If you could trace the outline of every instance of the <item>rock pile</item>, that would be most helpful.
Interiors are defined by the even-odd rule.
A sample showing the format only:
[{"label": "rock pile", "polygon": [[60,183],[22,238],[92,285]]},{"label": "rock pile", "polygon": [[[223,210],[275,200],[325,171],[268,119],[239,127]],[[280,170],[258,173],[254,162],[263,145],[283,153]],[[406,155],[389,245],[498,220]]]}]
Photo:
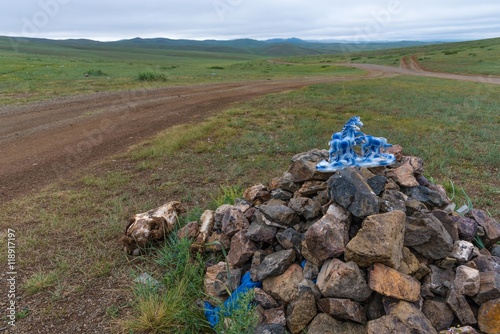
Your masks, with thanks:
[{"label": "rock pile", "polygon": [[[460,327],[461,333],[500,333],[500,259],[499,254],[500,224],[482,210],[472,210],[463,217],[453,212],[454,207],[442,186],[433,184],[423,176],[423,160],[417,157],[403,156],[401,147],[396,146],[390,149],[398,161],[394,166],[366,169],[350,168],[328,174],[316,172],[315,165],[329,156],[326,150],[313,150],[294,156],[289,170],[266,186],[260,184],[246,189],[243,199],[232,205],[223,205],[214,212],[205,213],[212,221],[203,223],[205,231],[209,231],[202,239],[207,244],[194,243],[198,248],[210,251],[227,250],[227,261],[208,266],[205,281],[205,292],[216,299],[225,299],[236,287],[243,273],[251,271],[252,281],[262,281],[262,288],[255,288],[255,299],[262,322],[255,333],[300,333],[305,330],[310,334],[341,333],[453,333],[452,327]],[[196,239],[197,221],[178,231],[182,235]],[[480,250],[472,243],[478,235],[487,247]]]}]

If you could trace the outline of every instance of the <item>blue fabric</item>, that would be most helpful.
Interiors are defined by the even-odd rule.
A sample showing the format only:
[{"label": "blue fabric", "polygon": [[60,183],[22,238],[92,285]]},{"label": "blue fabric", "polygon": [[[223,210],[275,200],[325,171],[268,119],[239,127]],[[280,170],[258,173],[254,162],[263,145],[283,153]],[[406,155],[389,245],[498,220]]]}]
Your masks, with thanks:
[{"label": "blue fabric", "polygon": [[[262,282],[253,282],[250,277],[250,272],[246,272],[242,278],[241,283],[224,303],[224,308],[228,311],[223,315],[230,316],[235,309],[237,302],[241,295],[253,288],[258,287],[262,287]],[[204,304],[204,313],[211,326],[214,327],[218,324],[219,320],[220,312],[221,307],[214,307],[209,303],[205,301]]]}]

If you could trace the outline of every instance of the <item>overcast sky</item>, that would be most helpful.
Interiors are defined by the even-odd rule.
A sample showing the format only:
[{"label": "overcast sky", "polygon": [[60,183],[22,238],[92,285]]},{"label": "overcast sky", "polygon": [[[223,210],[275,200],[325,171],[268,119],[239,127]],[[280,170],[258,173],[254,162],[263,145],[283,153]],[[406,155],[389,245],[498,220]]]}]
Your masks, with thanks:
[{"label": "overcast sky", "polygon": [[87,38],[99,40],[115,40],[138,37],[147,38],[156,37],[198,39],[225,39],[248,38],[261,39],[297,37],[304,39],[333,39],[363,41],[392,40],[469,40],[500,37],[500,0],[422,0],[418,1],[402,0],[240,0],[144,0],[138,1],[116,0],[2,0],[0,4],[0,35],[8,36],[64,39],[69,38]]}]

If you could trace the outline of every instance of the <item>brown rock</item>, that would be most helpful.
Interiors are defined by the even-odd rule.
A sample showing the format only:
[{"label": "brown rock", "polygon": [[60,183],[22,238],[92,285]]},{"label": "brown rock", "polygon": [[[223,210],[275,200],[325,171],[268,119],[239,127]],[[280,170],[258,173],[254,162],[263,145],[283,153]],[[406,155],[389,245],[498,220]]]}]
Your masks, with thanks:
[{"label": "brown rock", "polygon": [[214,284],[217,279],[217,275],[222,272],[227,272],[227,267],[226,263],[221,261],[215,265],[214,265],[207,267],[205,276],[204,281],[204,290],[206,294],[217,299],[218,300],[220,300],[218,295],[215,290],[214,285]]},{"label": "brown rock", "polygon": [[194,221],[190,222],[178,230],[177,234],[178,238],[187,238],[191,240],[195,240],[198,234],[199,230],[199,226],[198,222]]},{"label": "brown rock", "polygon": [[292,157],[292,162],[287,172],[292,175],[292,180],[296,183],[315,179],[319,180],[323,180],[329,177],[332,173],[320,173],[316,171],[316,165],[321,161],[328,158],[328,151],[324,150],[313,149],[308,152],[300,153]]},{"label": "brown rock", "polygon": [[393,179],[401,186],[408,187],[412,187],[420,185],[414,177],[414,169],[409,163],[405,163],[399,167],[391,170],[387,174],[387,176]]},{"label": "brown rock", "polygon": [[441,222],[443,226],[447,231],[454,242],[455,242],[460,239],[459,238],[459,234],[458,225],[457,221],[454,221],[450,215],[445,211],[436,209],[432,211],[432,214]]},{"label": "brown rock", "polygon": [[309,326],[307,330],[307,334],[365,334],[366,330],[365,326],[349,322],[342,322],[335,319],[325,313],[319,313],[313,320]]},{"label": "brown rock", "polygon": [[337,204],[331,204],[326,214],[309,228],[305,234],[302,243],[302,255],[309,261],[316,265],[320,265],[326,259],[339,256],[344,252],[345,246],[348,240],[348,235],[350,223],[348,212]]},{"label": "brown rock", "polygon": [[399,268],[397,268],[398,271],[404,274],[412,276],[416,273],[417,273],[420,267],[420,263],[417,258],[407,247],[403,247],[402,252],[403,257],[402,258],[401,264]]},{"label": "brown rock", "polygon": [[364,301],[371,295],[372,291],[368,286],[358,266],[353,262],[345,263],[337,259],[328,259],[323,265],[317,279],[317,285],[324,297],[331,298],[348,298],[357,301]]},{"label": "brown rock", "polygon": [[267,188],[263,185],[262,184],[258,184],[248,188],[245,190],[243,195],[244,199],[251,203],[255,205],[258,205],[264,202],[269,200],[271,198],[270,193]]},{"label": "brown rock", "polygon": [[353,301],[349,299],[329,298],[323,298],[318,302],[318,306],[321,311],[330,315],[335,318],[352,321],[363,324],[366,324],[366,314],[363,307],[357,302]]},{"label": "brown rock", "polygon": [[404,156],[402,159],[402,163],[405,164],[409,164],[413,169],[416,175],[422,175],[424,171],[424,164],[423,159],[413,156]]},{"label": "brown rock", "polygon": [[278,306],[278,307],[270,309],[268,309],[264,311],[265,323],[270,324],[274,324],[282,326],[286,326],[286,315],[284,306]]},{"label": "brown rock", "polygon": [[482,304],[479,309],[478,318],[479,327],[482,332],[489,334],[496,334],[500,333],[500,298],[498,299],[491,300]]},{"label": "brown rock", "polygon": [[317,313],[316,304],[316,300],[312,292],[307,290],[304,290],[299,293],[298,297],[289,304],[287,308],[287,315],[286,322],[288,328],[292,334],[297,334],[303,331],[316,315]]},{"label": "brown rock", "polygon": [[207,241],[207,245],[206,243],[205,248],[206,250],[215,251],[221,251],[222,249],[226,250],[230,248],[231,240],[228,236],[222,233],[215,232],[210,235],[210,236]]},{"label": "brown rock", "polygon": [[386,149],[387,153],[393,154],[395,156],[396,160],[397,161],[401,161],[403,157],[403,149],[401,145],[397,144],[393,145],[393,146]]},{"label": "brown rock", "polygon": [[298,194],[303,197],[312,196],[316,195],[319,191],[326,190],[327,186],[326,182],[322,181],[306,181],[301,187],[298,191]]},{"label": "brown rock", "polygon": [[473,209],[468,214],[469,217],[474,219],[480,226],[482,226],[485,232],[485,236],[483,238],[484,244],[485,242],[486,247],[490,247],[500,240],[500,223],[491,217],[483,210]]},{"label": "brown rock", "polygon": [[239,267],[241,266],[251,259],[257,248],[253,242],[247,238],[244,231],[239,231],[232,237],[230,250],[227,256],[227,260],[229,264],[232,268]]},{"label": "brown rock", "polygon": [[262,282],[263,286],[263,290],[272,296],[275,300],[287,303],[298,296],[298,286],[300,282],[304,279],[302,269],[299,264],[293,264],[281,275],[267,278]]},{"label": "brown rock", "polygon": [[289,207],[295,211],[306,220],[310,220],[317,217],[321,214],[321,204],[313,199],[305,197],[294,197],[289,202]]},{"label": "brown rock", "polygon": [[475,296],[479,292],[480,286],[480,274],[478,270],[464,265],[462,265],[456,268],[456,273],[454,283],[454,287],[460,294],[468,296]]},{"label": "brown rock", "polygon": [[374,263],[382,263],[393,268],[398,268],[401,264],[405,225],[405,215],[403,211],[396,210],[386,213],[369,216],[363,221],[363,226],[356,235],[346,246],[345,257],[346,261],[354,261],[360,266],[369,266]]},{"label": "brown rock", "polygon": [[380,334],[384,333],[411,334],[415,333],[430,334],[435,334],[437,333],[432,324],[418,308],[412,304],[404,301],[400,301],[392,307],[389,315],[387,315],[375,320],[369,321],[367,327],[368,334]]},{"label": "brown rock", "polygon": [[413,302],[418,301],[420,297],[420,282],[409,276],[399,272],[396,270],[379,263],[375,263],[372,270],[370,271],[369,280],[369,285],[371,289],[383,295]]},{"label": "brown rock", "polygon": [[446,329],[450,327],[452,323],[454,318],[454,314],[452,310],[448,306],[445,302],[434,300],[424,300],[423,304],[422,309],[423,314],[429,319],[435,329],[439,331]]}]

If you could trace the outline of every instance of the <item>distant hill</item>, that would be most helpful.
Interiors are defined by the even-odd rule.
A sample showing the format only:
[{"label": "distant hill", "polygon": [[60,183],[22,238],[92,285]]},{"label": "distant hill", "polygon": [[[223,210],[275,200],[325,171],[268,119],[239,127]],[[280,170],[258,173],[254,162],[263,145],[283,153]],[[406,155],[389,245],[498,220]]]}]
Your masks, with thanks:
[{"label": "distant hill", "polygon": [[221,40],[194,40],[159,38],[137,38],[108,42],[102,42],[85,39],[51,40],[49,39],[0,37],[0,49],[8,49],[10,43],[11,47],[30,45],[29,47],[35,49],[49,46],[59,48],[109,51],[115,48],[124,49],[145,49],[191,51],[210,52],[234,54],[242,54],[260,56],[282,57],[287,56],[299,56],[321,54],[334,54],[344,52],[358,51],[361,47],[364,50],[375,50],[427,45],[432,43],[419,42],[415,41],[383,42],[363,43],[307,41],[296,38],[284,39],[273,39],[262,41],[251,39]]}]

